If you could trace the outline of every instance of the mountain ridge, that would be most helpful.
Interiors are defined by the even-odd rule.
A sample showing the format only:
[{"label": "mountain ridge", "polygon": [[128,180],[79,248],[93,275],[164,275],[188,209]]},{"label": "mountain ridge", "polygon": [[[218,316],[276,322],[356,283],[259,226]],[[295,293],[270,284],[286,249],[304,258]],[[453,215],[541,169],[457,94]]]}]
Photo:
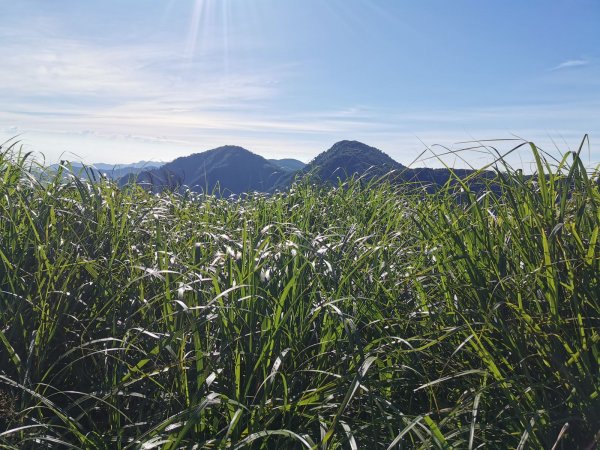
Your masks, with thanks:
[{"label": "mountain ridge", "polygon": [[[243,147],[232,145],[226,145],[191,155],[177,158],[155,170],[140,172],[135,182],[146,186],[155,191],[160,191],[166,189],[178,189],[186,185],[191,191],[212,193],[217,191],[223,194],[237,194],[249,191],[267,191],[281,179],[287,172],[261,156],[251,152]],[[123,177],[119,183],[124,184],[130,182],[132,177]]]},{"label": "mountain ridge", "polygon": [[[185,186],[193,191],[199,192],[227,194],[238,194],[255,191],[264,192],[287,189],[297,179],[307,177],[319,183],[336,184],[352,177],[359,176],[364,181],[386,179],[394,184],[407,183],[432,191],[452,180],[455,175],[463,179],[476,171],[468,169],[450,169],[409,168],[399,163],[382,151],[376,148],[355,140],[342,140],[318,155],[307,164],[296,170],[281,166],[290,162],[299,166],[303,162],[288,159],[278,160],[269,160],[242,147],[233,145],[227,145],[178,158],[155,169],[141,171],[137,176],[131,175],[122,177],[118,182],[122,185],[135,182],[153,191],[159,192],[166,189],[178,190]],[[482,177],[488,179],[495,175],[491,172],[485,172]]]},{"label": "mountain ridge", "polygon": [[59,164],[53,164],[49,166],[49,169],[53,171],[57,171],[61,165],[66,167],[79,176],[83,176],[85,172],[90,170],[96,174],[104,175],[114,180],[118,180],[124,176],[133,174],[137,174],[143,171],[159,169],[165,162],[141,161],[133,163],[118,163],[114,164],[106,163],[100,163],[86,164],[76,161],[63,161]]}]

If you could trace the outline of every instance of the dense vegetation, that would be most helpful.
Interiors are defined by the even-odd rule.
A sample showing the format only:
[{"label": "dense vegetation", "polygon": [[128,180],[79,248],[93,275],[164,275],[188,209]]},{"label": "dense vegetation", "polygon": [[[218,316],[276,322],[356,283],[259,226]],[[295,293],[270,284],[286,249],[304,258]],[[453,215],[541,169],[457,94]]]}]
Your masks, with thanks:
[{"label": "dense vegetation", "polygon": [[456,183],[433,194],[382,183],[367,186],[351,181],[330,190],[303,181],[284,193],[226,199],[187,192],[151,194],[135,186],[120,189],[110,181],[92,182],[60,172],[51,179],[39,177],[39,166],[12,147],[0,151],[0,447],[5,448],[269,448],[559,448],[593,448],[600,437],[600,198],[597,169],[589,174],[576,153],[567,153],[561,163],[551,167],[532,144],[538,175],[528,178],[504,164],[501,168],[501,195],[471,193],[467,184]]}]

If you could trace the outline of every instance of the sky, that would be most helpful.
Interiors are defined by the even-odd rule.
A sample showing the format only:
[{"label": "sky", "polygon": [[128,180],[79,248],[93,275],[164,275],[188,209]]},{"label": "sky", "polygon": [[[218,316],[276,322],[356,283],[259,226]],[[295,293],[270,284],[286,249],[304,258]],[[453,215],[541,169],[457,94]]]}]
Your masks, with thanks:
[{"label": "sky", "polygon": [[[464,142],[494,139],[529,139],[555,157],[577,148],[585,134],[590,134],[583,155],[591,167],[600,161],[600,0],[507,0],[500,2],[473,0],[185,0],[0,0],[0,141],[17,138],[25,149],[44,155],[48,163],[67,158],[87,162],[127,163],[141,160],[164,161],[228,144],[239,145],[268,158],[296,158],[307,162],[341,139],[358,140],[379,148],[403,164],[417,166],[442,164],[430,155],[474,146]],[[477,165],[486,157],[477,152],[458,152],[442,163],[458,166]],[[494,144],[501,152],[511,148],[518,141],[502,141]],[[519,161],[525,165],[532,157],[519,154]]]}]

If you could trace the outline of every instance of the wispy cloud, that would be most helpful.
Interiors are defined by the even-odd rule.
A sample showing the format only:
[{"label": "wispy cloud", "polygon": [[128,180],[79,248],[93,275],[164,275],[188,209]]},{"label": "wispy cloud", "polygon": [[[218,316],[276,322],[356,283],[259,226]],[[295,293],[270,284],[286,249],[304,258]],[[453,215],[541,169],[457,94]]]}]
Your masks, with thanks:
[{"label": "wispy cloud", "polygon": [[[408,163],[424,149],[422,143],[449,145],[453,143],[478,138],[498,138],[511,137],[513,132],[532,140],[542,147],[552,149],[553,144],[547,139],[548,135],[564,137],[570,142],[578,142],[582,136],[581,128],[595,136],[599,129],[593,120],[600,106],[596,103],[580,103],[569,105],[535,104],[512,107],[465,108],[419,111],[382,110],[361,105],[337,109],[316,110],[274,115],[273,111],[258,109],[238,112],[227,109],[220,111],[204,111],[185,104],[181,111],[168,110],[172,106],[148,101],[141,103],[126,103],[97,114],[78,114],[56,117],[50,107],[41,114],[30,116],[25,121],[22,115],[0,111],[0,121],[9,124],[23,124],[18,131],[24,131],[25,143],[32,145],[31,149],[42,150],[49,156],[71,149],[88,162],[98,162],[100,154],[106,162],[123,162],[152,158],[166,160],[226,144],[237,144],[268,157],[287,156],[299,158],[307,161],[336,141],[343,139],[358,139],[382,149],[401,162]],[[17,129],[0,129],[0,140],[15,136]],[[592,160],[599,161],[598,152],[594,150]],[[538,126],[540,118],[547,125],[543,129]]]},{"label": "wispy cloud", "polygon": [[[91,31],[79,23],[80,15],[66,11],[50,14],[51,7],[33,15],[31,4],[45,4],[42,0],[12,3],[24,9],[21,14],[7,14],[8,25],[0,29],[0,99],[0,142],[18,135],[29,148],[57,158],[66,151],[75,152],[88,162],[123,162],[144,159],[166,160],[229,143],[241,145],[269,157],[288,156],[308,160],[340,139],[357,139],[375,145],[405,164],[422,151],[423,143],[449,143],[468,140],[472,134],[481,137],[505,137],[514,132],[536,141],[556,129],[575,142],[583,130],[597,136],[600,130],[594,120],[600,108],[597,86],[595,60],[583,58],[559,61],[547,71],[564,71],[552,78],[551,88],[557,88],[556,78],[569,78],[569,69],[593,65],[567,90],[553,92],[516,103],[508,98],[494,101],[490,93],[489,107],[468,107],[469,99],[456,106],[437,89],[421,101],[395,92],[425,92],[422,85],[409,78],[387,83],[386,77],[346,77],[345,68],[332,61],[330,66],[304,51],[294,51],[293,41],[280,48],[275,34],[248,33],[249,16],[236,8],[237,26],[226,29],[218,13],[221,2],[187,2],[204,8],[201,21],[195,14],[188,37],[189,13],[181,15],[182,19],[147,34],[143,31],[152,19],[132,7],[122,20],[106,20],[108,29],[98,32],[95,7],[86,7]],[[347,33],[367,23],[355,14],[342,24]],[[174,8],[191,9],[174,0],[168,2]],[[387,6],[379,11],[382,19],[388,16]],[[365,29],[365,38],[379,34]],[[594,52],[581,47],[582,56]],[[122,26],[135,19],[136,27]],[[573,102],[560,101],[562,93]],[[593,160],[600,161],[600,153],[595,151]],[[346,10],[336,7],[333,16]]]},{"label": "wispy cloud", "polygon": [[585,66],[589,65],[590,61],[586,59],[575,59],[571,60],[567,60],[559,64],[551,69],[553,71],[566,69]]},{"label": "wispy cloud", "polygon": [[291,70],[286,67],[272,67],[257,69],[247,68],[228,74],[220,73],[214,69],[217,62],[210,60],[192,62],[166,48],[135,46],[106,47],[62,39],[48,39],[43,46],[33,40],[26,43],[0,45],[0,50],[8,55],[0,69],[0,92],[8,97],[27,98],[35,97],[37,101],[47,104],[49,100],[59,98],[63,107],[66,99],[77,98],[79,102],[96,107],[98,102],[117,105],[132,101],[165,100],[173,101],[178,99],[204,106],[226,103],[261,100],[271,97],[276,91],[279,78]]}]

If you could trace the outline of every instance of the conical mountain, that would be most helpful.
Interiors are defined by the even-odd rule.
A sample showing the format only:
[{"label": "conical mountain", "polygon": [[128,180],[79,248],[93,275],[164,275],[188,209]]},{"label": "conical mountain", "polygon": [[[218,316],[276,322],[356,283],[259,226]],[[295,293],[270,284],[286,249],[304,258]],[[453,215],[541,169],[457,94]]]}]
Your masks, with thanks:
[{"label": "conical mountain", "polygon": [[357,141],[344,140],[334,144],[331,148],[315,157],[301,172],[309,174],[324,182],[335,183],[339,180],[344,180],[353,176],[363,176],[369,179],[383,176],[393,171],[398,171],[404,169],[402,165],[380,150],[376,148]]},{"label": "conical mountain", "polygon": [[[223,195],[257,191],[269,191],[287,172],[261,156],[257,155],[242,147],[228,145],[200,153],[178,158],[157,169],[140,173],[136,181],[139,184],[144,185],[155,191],[160,191],[166,189],[177,189],[182,186],[188,186],[192,191],[212,193],[217,191]],[[122,179],[122,183],[128,183],[131,179]]]}]

